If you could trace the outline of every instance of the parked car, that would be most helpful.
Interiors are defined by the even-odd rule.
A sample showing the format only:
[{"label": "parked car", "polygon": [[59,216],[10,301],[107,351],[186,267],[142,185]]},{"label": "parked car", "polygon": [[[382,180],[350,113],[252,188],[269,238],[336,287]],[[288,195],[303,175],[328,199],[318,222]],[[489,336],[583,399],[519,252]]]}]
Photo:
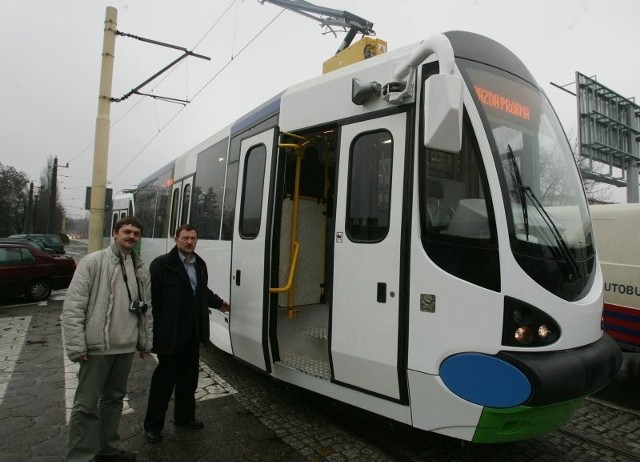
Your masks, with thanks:
[{"label": "parked car", "polygon": [[24,295],[29,301],[40,301],[48,298],[52,290],[66,289],[69,285],[76,267],[74,259],[66,256],[53,256],[35,248],[31,245],[26,243],[0,243],[0,297]]},{"label": "parked car", "polygon": [[56,234],[16,234],[8,237],[12,238],[18,238],[37,239],[43,241],[47,247],[53,249],[56,253],[61,254],[65,254],[64,244],[60,236]]},{"label": "parked car", "polygon": [[36,238],[31,239],[27,238],[15,238],[0,238],[0,243],[18,244],[23,243],[28,244],[48,254],[58,255],[56,251],[48,247],[44,241]]}]

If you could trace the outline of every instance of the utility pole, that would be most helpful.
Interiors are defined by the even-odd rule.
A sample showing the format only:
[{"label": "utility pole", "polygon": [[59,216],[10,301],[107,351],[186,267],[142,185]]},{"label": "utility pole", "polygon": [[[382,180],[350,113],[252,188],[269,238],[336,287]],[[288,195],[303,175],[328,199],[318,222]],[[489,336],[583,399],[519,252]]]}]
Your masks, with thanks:
[{"label": "utility pole", "polygon": [[100,82],[98,112],[96,124],[94,158],[90,207],[88,253],[101,249],[103,244],[107,167],[110,127],[110,109],[116,34],[117,28],[117,10],[112,7],[107,7],[106,12],[103,43],[102,68]]},{"label": "utility pole", "polygon": [[47,233],[53,233],[60,230],[54,230],[54,223],[56,214],[57,178],[58,160],[57,155],[54,159],[51,175],[51,180],[49,208],[49,213],[47,227]]},{"label": "utility pole", "polygon": [[28,199],[27,208],[27,212],[25,213],[25,217],[24,224],[22,232],[28,234],[33,232],[33,217],[34,203],[33,205],[34,197],[34,186],[33,182],[30,182],[29,192]]},{"label": "utility pole", "polygon": [[44,231],[38,228],[40,228],[40,227],[36,219],[38,217],[39,207],[39,195],[35,195],[34,200],[34,204],[32,218],[32,223],[31,232],[40,233]]}]

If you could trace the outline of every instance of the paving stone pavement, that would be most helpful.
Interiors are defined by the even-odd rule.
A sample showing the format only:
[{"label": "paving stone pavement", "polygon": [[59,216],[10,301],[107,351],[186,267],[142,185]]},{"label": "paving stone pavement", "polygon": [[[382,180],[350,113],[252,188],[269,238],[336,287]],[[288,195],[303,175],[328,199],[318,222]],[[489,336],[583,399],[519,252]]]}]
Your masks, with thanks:
[{"label": "paving stone pavement", "polygon": [[[152,444],[144,440],[143,420],[146,409],[148,387],[156,362],[153,356],[144,360],[136,356],[131,369],[120,428],[123,448],[137,452],[137,461],[261,461],[391,462],[398,460],[379,451],[320,412],[313,406],[297,400],[290,401],[286,395],[295,396],[301,392],[253,371],[225,353],[210,346],[201,348],[200,379],[196,393],[198,418],[206,424],[203,430],[193,431],[174,426],[171,421],[173,402],[169,407],[162,443]],[[66,446],[67,426],[76,386],[78,365],[70,362],[63,351],[60,316],[62,300],[50,300],[37,305],[0,306],[0,462],[32,461],[38,462],[63,460]],[[222,369],[232,385],[207,365]]]},{"label": "paving stone pavement", "polygon": [[[205,424],[204,430],[192,431],[172,426],[170,406],[162,444],[146,443],[142,426],[146,408],[148,387],[156,361],[152,358],[134,358],[120,429],[124,447],[137,453],[139,461],[236,461],[387,462],[410,461],[428,462],[517,460],[521,461],[604,462],[640,460],[640,418],[637,412],[592,400],[586,401],[565,429],[596,435],[634,453],[631,457],[615,456],[606,450],[556,432],[533,439],[505,445],[471,445],[432,433],[422,432],[380,420],[370,415],[349,416],[340,405],[257,373],[252,369],[213,347],[202,347],[200,378],[197,394],[197,415]],[[66,445],[68,417],[76,385],[77,366],[67,361],[63,351],[60,321],[61,300],[52,300],[38,305],[0,306],[0,462],[36,461],[62,461]]]},{"label": "paving stone pavement", "polygon": [[[63,352],[60,319],[61,301],[46,304],[0,308],[0,460],[5,462],[32,461],[63,461],[66,444],[68,415],[76,385],[77,366],[66,360]],[[201,370],[197,398],[198,417],[205,422],[205,430],[193,431],[177,427],[168,422],[163,433],[164,441],[158,445],[145,442],[142,424],[146,407],[148,385],[156,363],[154,358],[141,359],[137,356],[133,363],[120,429],[124,447],[138,453],[138,461],[163,461],[299,461],[308,460],[263,424],[233,396],[237,392],[203,363]],[[170,407],[168,417],[173,414]]]}]

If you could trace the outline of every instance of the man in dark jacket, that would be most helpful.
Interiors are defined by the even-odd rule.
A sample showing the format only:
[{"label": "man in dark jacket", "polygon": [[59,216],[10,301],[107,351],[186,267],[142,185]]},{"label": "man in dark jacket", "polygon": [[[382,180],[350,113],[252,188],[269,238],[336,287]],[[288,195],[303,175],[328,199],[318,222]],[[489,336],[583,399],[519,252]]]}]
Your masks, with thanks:
[{"label": "man in dark jacket", "polygon": [[158,364],[153,374],[149,392],[148,406],[144,424],[146,440],[156,443],[162,440],[162,431],[169,401],[175,388],[174,424],[190,429],[201,429],[205,425],[195,417],[195,393],[198,381],[199,359],[199,343],[206,343],[209,339],[209,306],[225,311],[229,309],[229,304],[209,289],[207,267],[203,259],[196,254],[197,232],[194,226],[186,224],[178,227],[174,238],[176,245],[169,253],[155,258],[149,268],[151,275],[152,306],[154,321],[153,352],[157,354]]}]

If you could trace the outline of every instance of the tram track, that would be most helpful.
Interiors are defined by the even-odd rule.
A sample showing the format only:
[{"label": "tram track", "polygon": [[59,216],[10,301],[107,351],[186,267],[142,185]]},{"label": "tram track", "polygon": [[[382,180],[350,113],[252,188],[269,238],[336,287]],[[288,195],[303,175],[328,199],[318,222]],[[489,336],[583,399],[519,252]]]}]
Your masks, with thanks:
[{"label": "tram track", "polygon": [[[581,416],[576,416],[573,421],[583,429],[566,426],[555,431],[564,436],[587,444],[594,447],[606,450],[624,458],[623,460],[633,460],[640,461],[640,450],[633,451],[623,446],[625,442],[616,443],[607,442],[607,438],[606,432],[598,435],[590,433],[584,431],[585,428],[590,428],[591,424],[588,422],[582,422]],[[625,415],[632,419],[640,419],[640,413],[635,409],[622,406],[594,396],[585,398],[585,406],[593,406],[597,408],[597,413],[604,415],[608,414],[618,416]]]},{"label": "tram track", "polygon": [[572,430],[563,429],[559,429],[555,431],[565,436],[566,436],[608,451],[627,458],[630,460],[640,461],[640,454],[631,451],[621,447],[608,444],[599,440],[600,437],[593,436]]},{"label": "tram track", "polygon": [[[605,460],[621,462],[632,461],[640,461],[640,451],[624,446],[627,441],[633,442],[635,437],[631,434],[622,441],[618,429],[612,428],[613,434],[599,421],[593,421],[593,410],[582,416],[576,416],[571,427],[564,427],[542,437],[505,444],[474,444],[428,432],[424,432],[377,416],[368,415],[360,410],[346,411],[349,407],[339,403],[323,401],[324,405],[315,405],[324,414],[330,416],[335,423],[384,454],[389,462],[436,462],[472,460],[484,461],[503,460],[513,460],[523,453],[530,454],[531,460],[547,460],[570,461],[578,456],[580,460],[592,460],[594,450]],[[587,402],[596,407],[597,413],[601,415],[626,413],[634,418],[640,414],[632,409],[623,408],[594,398],[588,398]]]}]

